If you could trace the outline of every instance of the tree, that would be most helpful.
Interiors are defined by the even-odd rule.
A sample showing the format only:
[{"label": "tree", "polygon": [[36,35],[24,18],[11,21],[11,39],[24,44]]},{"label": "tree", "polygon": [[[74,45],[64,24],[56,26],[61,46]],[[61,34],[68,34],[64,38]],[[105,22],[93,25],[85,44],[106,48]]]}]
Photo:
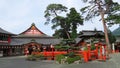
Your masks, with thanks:
[{"label": "tree", "polygon": [[[79,25],[83,25],[83,20],[79,13],[74,9],[76,8],[71,8],[70,11],[71,12],[67,14],[67,12],[66,15],[66,17],[65,17],[58,15],[57,11],[58,12],[62,12],[65,11],[66,12],[67,10],[67,8],[66,7],[59,4],[52,4],[48,5],[48,6],[45,12],[45,16],[47,19],[47,23],[51,22],[53,24],[52,29],[55,29],[56,29],[55,33],[54,36],[63,38],[68,39],[75,39],[77,36],[77,26]],[[50,17],[53,17],[51,20]],[[59,29],[58,29],[55,28],[59,27]]]},{"label": "tree", "polygon": [[82,25],[83,25],[83,20],[81,16],[80,17],[80,13],[79,13],[74,9],[76,8],[71,8],[70,11],[71,12],[67,14],[67,18],[69,23],[70,23],[71,27],[71,32],[72,30],[71,36],[73,39],[77,37],[77,26]]},{"label": "tree", "polygon": [[68,39],[68,38],[66,34],[63,29],[58,29],[60,30],[55,30],[55,33],[52,35],[57,38],[61,38]]},{"label": "tree", "polygon": [[[113,1],[112,6],[111,5],[109,10],[110,12],[109,11],[108,15],[106,19],[109,26],[111,26],[115,24],[120,24],[120,11],[119,13],[120,9],[120,5],[116,2],[114,2]],[[108,1],[107,3],[109,3]]]},{"label": "tree", "polygon": [[[106,24],[107,22],[105,18],[107,16],[104,16],[109,14],[110,15],[114,10],[110,10],[113,9],[119,5],[115,5],[115,4],[116,3],[111,0],[82,0],[85,2],[89,3],[89,5],[81,9],[81,10],[83,13],[87,13],[87,15],[85,19],[88,20],[94,17],[99,16],[102,18],[100,19],[102,22],[104,30],[106,43],[107,47],[107,51],[110,52],[111,48],[111,46],[109,42],[108,33]],[[117,11],[119,10],[117,9],[115,10]],[[118,4],[117,2],[116,4]],[[108,53],[107,54],[108,56]]]},{"label": "tree", "polygon": [[[47,7],[45,12],[45,16],[47,20],[48,21],[44,24],[48,24],[50,22],[50,20],[53,24],[52,28],[54,29],[58,27],[59,26],[62,28],[63,27],[64,31],[69,39],[70,37],[69,32],[66,30],[68,30],[66,26],[65,27],[66,23],[66,19],[64,17],[57,15],[62,12],[67,12],[67,7],[64,6],[60,4],[49,4],[51,5],[47,5],[49,6]],[[51,20],[50,16],[51,17],[53,17],[52,22]],[[61,31],[60,29],[59,32]],[[58,31],[57,30],[57,32],[58,32]],[[63,31],[63,30],[62,30],[62,31]]]}]

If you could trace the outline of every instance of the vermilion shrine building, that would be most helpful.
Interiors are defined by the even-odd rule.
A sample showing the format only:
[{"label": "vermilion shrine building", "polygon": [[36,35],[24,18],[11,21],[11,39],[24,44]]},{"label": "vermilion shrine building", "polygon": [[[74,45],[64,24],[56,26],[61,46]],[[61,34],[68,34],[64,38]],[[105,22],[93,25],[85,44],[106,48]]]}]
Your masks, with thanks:
[{"label": "vermilion shrine building", "polygon": [[36,48],[41,50],[41,52],[44,47],[45,47],[49,48],[51,44],[52,45],[55,45],[60,43],[60,39],[55,38],[47,35],[41,31],[36,27],[34,23],[28,28],[28,29],[21,33],[17,35],[15,34],[9,33],[11,32],[6,31],[1,28],[0,29],[0,51],[3,55],[4,56],[19,55],[25,54],[24,53],[26,49],[29,50],[32,48]]},{"label": "vermilion shrine building", "polygon": [[[41,31],[36,27],[34,23],[28,28],[28,29],[23,32],[19,34],[14,34],[7,31],[1,28],[0,29],[0,57],[1,55],[4,56],[21,55],[22,55],[26,52],[24,51],[27,50],[31,53],[33,48],[36,48],[41,51],[44,49],[42,48],[46,48],[46,51],[48,48],[48,52],[49,51],[51,47],[49,46],[54,45],[55,45],[60,43],[62,39],[55,38],[47,35]],[[86,44],[88,42],[90,43],[95,37],[97,41],[100,41],[100,39],[102,43],[102,39],[104,42],[104,32],[100,31],[92,31],[88,30],[86,31],[81,31],[78,38],[75,39],[76,43],[75,42],[75,46],[80,46],[81,48],[81,46]]]}]

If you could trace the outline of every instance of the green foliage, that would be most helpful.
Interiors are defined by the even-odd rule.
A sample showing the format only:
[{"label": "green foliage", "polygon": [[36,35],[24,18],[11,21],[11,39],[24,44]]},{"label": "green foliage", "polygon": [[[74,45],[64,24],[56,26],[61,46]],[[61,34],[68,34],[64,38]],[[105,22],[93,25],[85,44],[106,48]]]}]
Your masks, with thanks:
[{"label": "green foliage", "polygon": [[68,18],[68,20],[72,25],[75,29],[78,24],[80,25],[83,25],[83,20],[81,16],[80,17],[80,13],[77,12],[75,8],[71,8],[70,11],[71,12],[67,14]]},{"label": "green foliage", "polygon": [[109,15],[106,19],[109,23],[108,22],[109,27],[110,27],[115,24],[120,24],[120,14],[113,14]]},{"label": "green foliage", "polygon": [[120,9],[120,4],[116,2],[112,2],[112,5],[110,7],[110,12],[107,17],[106,20],[107,22],[108,20],[108,24],[110,27],[115,24],[120,24],[120,11],[119,13]]},{"label": "green foliage", "polygon": [[66,57],[63,55],[57,55],[56,58],[56,62],[57,60],[60,64],[62,62],[60,61]]},{"label": "green foliage", "polygon": [[61,47],[61,45],[57,45],[53,47],[56,49],[60,49]]},{"label": "green foliage", "polygon": [[67,7],[64,6],[60,4],[49,4],[46,9],[45,12],[45,16],[47,20],[45,24],[48,24],[50,22],[50,18],[51,16],[56,17],[58,16],[58,13],[65,12],[67,11]]},{"label": "green foliage", "polygon": [[[71,8],[70,11],[71,12],[67,14],[66,12],[66,16],[66,17],[61,16],[63,15],[58,15],[60,11],[61,12],[65,12],[67,11],[67,7],[64,6],[60,4],[49,4],[51,5],[47,5],[49,6],[47,7],[45,12],[45,16],[47,20],[47,25],[50,21],[53,25],[52,24],[52,29],[56,29],[54,34],[52,35],[59,38],[69,39],[73,38],[71,39],[75,39],[77,36],[77,26],[82,25],[83,25],[83,20],[79,13],[77,12],[75,8]],[[49,18],[52,17],[52,19]]]},{"label": "green foliage", "polygon": [[60,64],[64,59],[64,62],[70,64],[78,60],[81,60],[81,57],[80,56],[76,56],[74,53],[70,53],[66,55],[57,55],[56,58],[56,62],[57,60]]},{"label": "green foliage", "polygon": [[71,8],[70,11],[71,12],[67,14],[67,18],[69,23],[71,26],[70,25],[71,34],[70,34],[72,39],[75,39],[77,36],[77,26],[82,25],[83,25],[83,20],[81,15],[79,15],[81,14],[77,12],[75,8]]},{"label": "green foliage", "polygon": [[95,50],[96,48],[94,44],[91,44],[91,50]]},{"label": "green foliage", "polygon": [[70,53],[66,54],[66,56],[71,57],[71,58],[75,56],[75,53],[73,52],[68,52]]},{"label": "green foliage", "polygon": [[75,50],[79,50],[81,48],[72,46],[71,45],[70,49]]},{"label": "green foliage", "polygon": [[90,20],[90,19],[100,15],[100,14],[102,11],[105,15],[106,13],[107,18],[105,19],[108,24],[108,25],[112,26],[110,25],[119,24],[120,22],[120,11],[119,13],[120,9],[120,4],[116,2],[115,2],[112,0],[98,0],[100,1],[96,0],[81,0],[85,3],[89,3],[90,4],[86,6],[81,9],[82,14],[83,13],[87,13],[86,18],[85,16],[85,20]]},{"label": "green foliage", "polygon": [[86,45],[84,48],[84,51],[87,51],[88,49]]},{"label": "green foliage", "polygon": [[68,46],[58,45],[54,47],[56,48],[54,49],[65,51],[71,48],[69,47],[71,46],[66,45]]},{"label": "green foliage", "polygon": [[52,35],[57,38],[61,38],[68,39],[68,37],[64,29],[59,29],[54,31],[56,32]]},{"label": "green foliage", "polygon": [[66,61],[69,65],[70,64],[78,60],[81,60],[81,57],[80,56],[76,56],[74,57],[68,57]]}]

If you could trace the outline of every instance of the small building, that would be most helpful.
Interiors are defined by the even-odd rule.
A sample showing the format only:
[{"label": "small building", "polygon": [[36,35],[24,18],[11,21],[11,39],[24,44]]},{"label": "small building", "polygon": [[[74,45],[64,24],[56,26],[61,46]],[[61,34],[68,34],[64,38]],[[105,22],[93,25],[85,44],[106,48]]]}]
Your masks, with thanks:
[{"label": "small building", "polygon": [[95,30],[97,31],[93,30],[84,30],[80,32],[78,38],[79,36],[80,40],[77,44],[77,46],[85,45],[87,43],[92,44],[90,43],[102,42],[103,44],[104,40],[104,32],[103,31],[99,31]]},{"label": "small building", "polygon": [[5,56],[16,55],[20,55],[24,54],[24,53],[26,50],[30,52],[29,53],[30,55],[34,48],[35,49],[39,49],[41,52],[43,49],[44,48],[48,48],[49,50],[50,46],[51,45],[55,45],[60,43],[61,39],[58,39],[47,35],[41,31],[36,27],[34,23],[28,28],[28,29],[17,35],[10,33],[2,29],[0,29],[0,37],[1,37],[5,38],[0,40],[1,41],[0,44],[0,50],[3,51],[3,55]]},{"label": "small building", "polygon": [[7,31],[1,28],[0,29],[0,55],[2,56],[8,54],[9,54],[11,46],[10,45],[11,41],[11,37],[15,35],[14,34]]}]

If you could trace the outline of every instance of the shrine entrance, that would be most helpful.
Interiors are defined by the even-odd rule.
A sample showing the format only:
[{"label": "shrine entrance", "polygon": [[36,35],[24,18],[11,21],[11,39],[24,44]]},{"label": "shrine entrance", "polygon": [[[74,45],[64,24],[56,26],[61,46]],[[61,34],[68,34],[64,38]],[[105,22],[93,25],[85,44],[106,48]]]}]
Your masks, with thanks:
[{"label": "shrine entrance", "polygon": [[42,48],[41,44],[39,44],[35,42],[32,42],[28,43],[23,46],[25,47],[24,51],[25,49],[24,53],[26,53],[30,55],[31,55],[33,51],[36,52],[34,51],[39,51],[39,53],[42,49]]}]

